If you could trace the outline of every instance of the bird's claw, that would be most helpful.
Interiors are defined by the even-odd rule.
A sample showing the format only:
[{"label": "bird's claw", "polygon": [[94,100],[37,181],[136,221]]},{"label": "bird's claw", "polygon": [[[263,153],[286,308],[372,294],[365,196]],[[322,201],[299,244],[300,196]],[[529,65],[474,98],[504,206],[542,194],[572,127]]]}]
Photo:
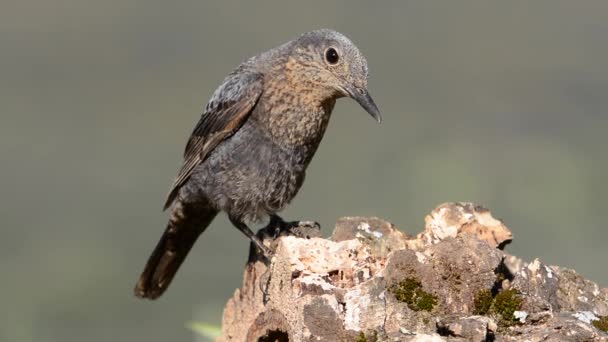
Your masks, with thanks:
[{"label": "bird's claw", "polygon": [[318,222],[314,221],[296,221],[298,227],[308,228],[311,229],[315,229],[320,231],[321,227],[321,226]]},{"label": "bird's claw", "polygon": [[286,222],[281,220],[279,228],[274,230],[275,234],[274,237],[275,239],[281,236],[293,236],[302,238],[321,237],[321,227],[319,223],[315,221],[310,221],[306,220]]}]

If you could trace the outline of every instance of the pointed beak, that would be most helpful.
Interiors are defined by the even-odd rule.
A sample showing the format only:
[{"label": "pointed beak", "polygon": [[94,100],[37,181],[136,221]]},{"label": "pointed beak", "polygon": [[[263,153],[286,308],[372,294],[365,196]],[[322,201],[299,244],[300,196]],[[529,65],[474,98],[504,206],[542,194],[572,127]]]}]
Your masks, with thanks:
[{"label": "pointed beak", "polygon": [[381,114],[377,106],[367,90],[363,88],[350,87],[347,92],[350,97],[356,101],[380,124],[382,120]]}]

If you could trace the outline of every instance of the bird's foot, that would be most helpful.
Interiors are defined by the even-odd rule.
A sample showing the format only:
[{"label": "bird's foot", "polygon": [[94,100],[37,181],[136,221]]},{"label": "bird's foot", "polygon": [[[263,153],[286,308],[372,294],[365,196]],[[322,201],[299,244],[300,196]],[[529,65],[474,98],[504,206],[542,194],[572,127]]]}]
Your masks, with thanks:
[{"label": "bird's foot", "polygon": [[254,234],[246,224],[241,220],[237,218],[228,216],[233,225],[251,240],[250,246],[249,261],[266,259],[267,262],[270,262],[274,254],[270,248],[264,244],[265,236],[260,230],[257,234]]},{"label": "bird's foot", "polygon": [[313,221],[301,220],[303,221],[298,221],[290,222],[301,228],[314,229],[320,231],[321,227],[321,226],[318,222],[314,221]]},{"label": "bird's foot", "polygon": [[263,240],[261,240],[255,236],[252,240],[253,245],[258,248],[258,252],[260,252],[270,261],[274,253],[270,248],[263,243]]},{"label": "bird's foot", "polygon": [[262,234],[261,235],[259,231],[256,237],[255,235],[251,240],[249,252],[248,262],[262,261],[264,264],[269,265],[275,253],[273,252],[272,248],[263,243],[268,238]]},{"label": "bird's foot", "polygon": [[[321,237],[320,224],[314,221],[293,221],[287,222],[277,215],[271,215],[269,224],[265,227],[261,229],[254,235],[246,235],[250,237],[251,243],[249,261],[265,259],[269,263],[274,255],[273,249],[276,249],[276,240],[282,236],[292,236],[309,239],[315,237]],[[269,242],[270,247],[266,246]],[[246,231],[243,227],[242,231]]]},{"label": "bird's foot", "polygon": [[281,236],[287,236],[289,235],[304,238],[320,237],[321,233],[320,231],[321,227],[319,223],[315,221],[301,220],[303,221],[293,221],[287,222],[277,215],[273,215],[268,226],[269,229],[274,239],[275,239]]},{"label": "bird's foot", "polygon": [[315,237],[321,237],[321,227],[319,223],[315,221],[295,221],[289,223],[293,225],[290,229],[291,235],[301,238],[309,239]]}]

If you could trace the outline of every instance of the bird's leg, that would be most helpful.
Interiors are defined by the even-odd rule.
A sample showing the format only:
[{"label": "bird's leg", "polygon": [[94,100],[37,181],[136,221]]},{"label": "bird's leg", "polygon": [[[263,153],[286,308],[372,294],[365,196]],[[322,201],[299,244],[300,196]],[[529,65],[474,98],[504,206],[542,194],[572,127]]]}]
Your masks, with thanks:
[{"label": "bird's leg", "polygon": [[268,247],[263,244],[262,240],[256,236],[246,224],[240,220],[229,216],[229,218],[232,224],[251,240],[251,241],[266,257],[269,261],[272,257],[273,253]]}]

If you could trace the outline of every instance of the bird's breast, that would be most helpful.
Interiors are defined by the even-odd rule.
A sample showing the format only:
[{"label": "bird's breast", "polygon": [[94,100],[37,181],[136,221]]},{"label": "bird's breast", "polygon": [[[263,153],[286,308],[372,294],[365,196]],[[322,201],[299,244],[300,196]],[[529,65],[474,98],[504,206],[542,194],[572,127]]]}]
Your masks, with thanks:
[{"label": "bird's breast", "polygon": [[304,94],[294,95],[287,95],[285,99],[267,101],[260,107],[256,116],[259,121],[266,129],[273,141],[279,145],[285,147],[310,146],[317,146],[320,142],[326,129],[336,100],[331,99],[324,101],[314,101],[312,93],[309,98],[305,92]]}]

